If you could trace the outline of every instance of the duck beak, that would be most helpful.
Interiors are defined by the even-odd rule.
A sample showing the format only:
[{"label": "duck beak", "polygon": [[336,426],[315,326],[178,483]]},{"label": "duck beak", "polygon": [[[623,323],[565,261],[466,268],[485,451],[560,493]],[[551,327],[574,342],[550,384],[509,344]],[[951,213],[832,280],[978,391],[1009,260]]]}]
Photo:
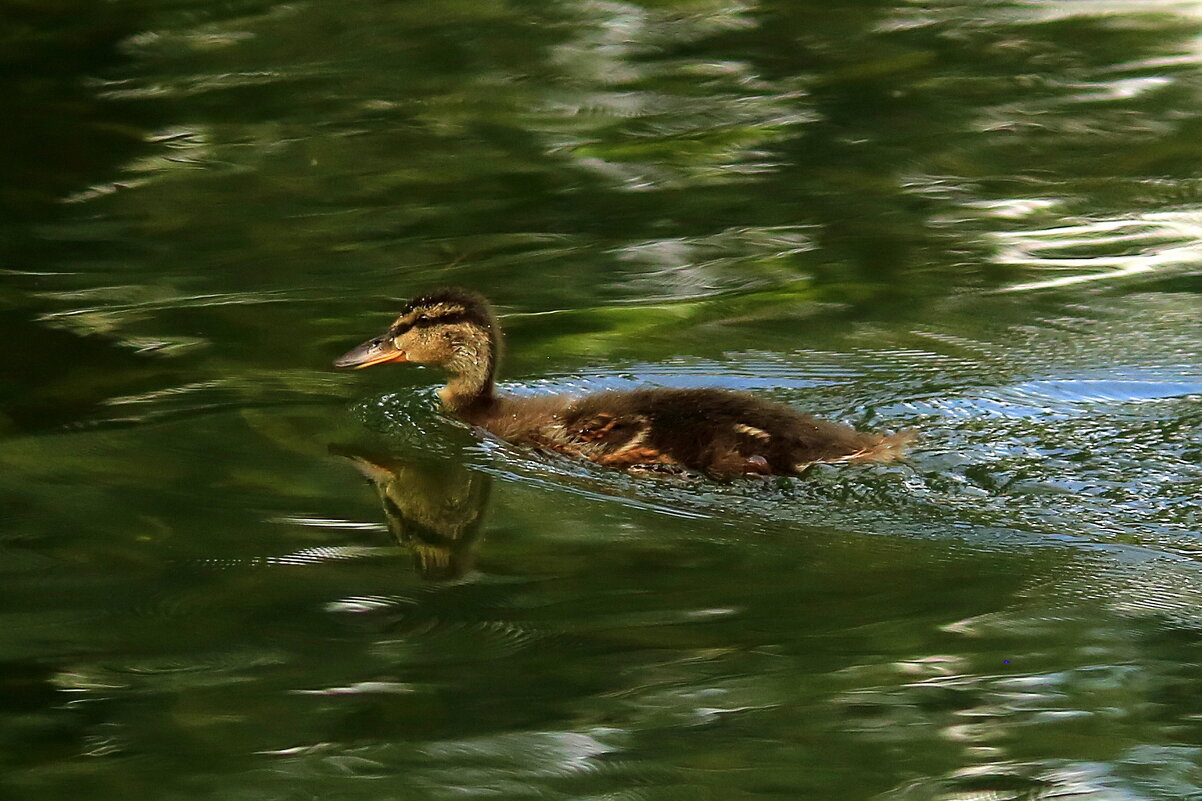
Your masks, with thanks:
[{"label": "duck beak", "polygon": [[397,348],[390,337],[382,336],[368,341],[346,353],[334,362],[334,367],[356,369],[389,362],[408,362],[405,352]]}]

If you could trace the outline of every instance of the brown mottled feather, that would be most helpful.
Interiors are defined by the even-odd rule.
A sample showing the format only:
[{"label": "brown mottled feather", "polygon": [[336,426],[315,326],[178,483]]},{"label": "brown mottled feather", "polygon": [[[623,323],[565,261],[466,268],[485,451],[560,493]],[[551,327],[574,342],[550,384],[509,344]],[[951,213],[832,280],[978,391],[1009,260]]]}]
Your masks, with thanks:
[{"label": "brown mottled feather", "polygon": [[[602,392],[579,398],[553,397],[521,398],[494,395],[493,387],[501,331],[485,299],[463,290],[450,290],[413,300],[385,335],[347,354],[335,364],[354,367],[392,360],[443,365],[453,376],[440,395],[450,411],[506,440],[571,455],[621,469],[647,465],[671,465],[704,472],[718,479],[751,474],[795,474],[814,462],[878,462],[899,459],[915,434],[908,431],[890,435],[860,432],[840,423],[826,421],[744,393],[718,389],[649,389],[621,392]],[[390,346],[401,356],[386,356]]]}]

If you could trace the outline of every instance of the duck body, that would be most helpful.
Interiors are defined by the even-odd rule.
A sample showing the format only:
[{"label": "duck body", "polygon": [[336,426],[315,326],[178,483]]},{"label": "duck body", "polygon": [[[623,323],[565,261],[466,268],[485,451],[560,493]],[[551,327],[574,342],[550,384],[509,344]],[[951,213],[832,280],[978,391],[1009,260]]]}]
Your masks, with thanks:
[{"label": "duck body", "polygon": [[443,365],[453,377],[439,395],[447,410],[505,440],[581,458],[619,469],[695,470],[721,480],[747,475],[794,475],[815,462],[884,462],[900,458],[913,432],[889,435],[861,432],[840,423],[823,420],[742,392],[714,388],[688,389],[663,388],[601,392],[578,398],[497,396],[494,389],[500,339],[499,327],[483,297],[463,290],[444,290],[412,300],[385,335],[369,341],[339,359],[335,366],[355,368],[387,362],[413,362]]}]

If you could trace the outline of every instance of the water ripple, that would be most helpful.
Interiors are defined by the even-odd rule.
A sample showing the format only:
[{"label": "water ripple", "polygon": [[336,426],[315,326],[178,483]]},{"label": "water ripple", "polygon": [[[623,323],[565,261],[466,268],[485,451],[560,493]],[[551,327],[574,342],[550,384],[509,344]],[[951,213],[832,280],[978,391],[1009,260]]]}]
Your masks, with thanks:
[{"label": "water ripple", "polygon": [[1148,213],[1125,219],[1102,219],[1041,229],[1001,232],[995,234],[999,247],[994,259],[996,263],[1026,267],[1041,271],[1066,270],[1072,274],[1015,283],[998,291],[1013,292],[1049,289],[1087,282],[1122,279],[1180,269],[1192,270],[1202,258],[1202,212],[1191,209]]}]

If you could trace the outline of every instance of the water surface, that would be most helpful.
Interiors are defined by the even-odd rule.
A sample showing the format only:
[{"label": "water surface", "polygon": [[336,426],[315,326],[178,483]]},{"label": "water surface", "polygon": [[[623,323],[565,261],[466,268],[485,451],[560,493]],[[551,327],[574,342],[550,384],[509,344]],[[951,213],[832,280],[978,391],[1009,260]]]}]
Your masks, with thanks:
[{"label": "water surface", "polygon": [[[0,138],[0,639],[0,782],[22,798],[776,798],[970,801],[1049,798],[1119,801],[1202,797],[1202,572],[1202,406],[1199,18],[1196,3],[1146,0],[733,2],[198,2],[194,0],[0,5],[0,67],[15,121]],[[918,428],[923,440],[904,465],[813,469],[800,479],[727,483],[639,479],[497,443],[438,413],[431,371],[390,369],[334,374],[331,359],[384,326],[405,296],[448,282],[473,287],[497,301],[509,339],[503,388],[528,395],[650,385],[734,387],[871,429]]]}]

